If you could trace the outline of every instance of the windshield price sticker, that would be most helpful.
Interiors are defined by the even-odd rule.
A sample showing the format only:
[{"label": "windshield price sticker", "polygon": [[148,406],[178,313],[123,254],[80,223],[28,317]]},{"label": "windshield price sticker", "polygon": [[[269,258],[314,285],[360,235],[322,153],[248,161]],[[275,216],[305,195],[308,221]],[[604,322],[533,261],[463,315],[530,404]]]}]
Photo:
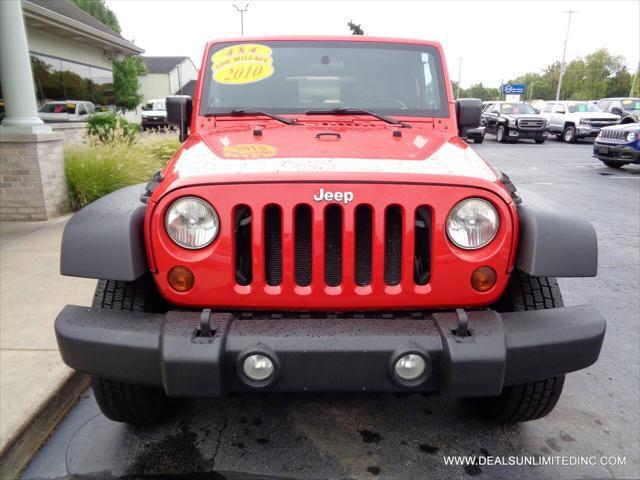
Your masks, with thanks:
[{"label": "windshield price sticker", "polygon": [[276,156],[277,150],[274,146],[265,144],[237,144],[237,145],[224,146],[223,153],[226,158],[250,159],[267,158]]},{"label": "windshield price sticker", "polygon": [[215,53],[211,58],[212,64],[213,80],[218,83],[233,85],[247,84],[257,82],[266,79],[274,73],[272,54],[272,49],[266,45],[256,44],[240,44],[225,48]]}]

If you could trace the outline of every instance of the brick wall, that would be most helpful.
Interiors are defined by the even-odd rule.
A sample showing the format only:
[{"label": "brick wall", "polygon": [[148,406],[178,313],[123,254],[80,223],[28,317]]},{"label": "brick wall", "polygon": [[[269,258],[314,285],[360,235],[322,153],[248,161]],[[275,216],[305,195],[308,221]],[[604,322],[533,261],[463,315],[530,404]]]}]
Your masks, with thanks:
[{"label": "brick wall", "polygon": [[64,145],[75,145],[84,143],[87,135],[87,122],[61,122],[59,123],[48,123],[54,132],[58,132],[64,134]]},{"label": "brick wall", "polygon": [[3,134],[0,140],[0,220],[46,220],[66,212],[68,208],[67,191],[64,170],[63,135],[59,133],[43,134]]}]

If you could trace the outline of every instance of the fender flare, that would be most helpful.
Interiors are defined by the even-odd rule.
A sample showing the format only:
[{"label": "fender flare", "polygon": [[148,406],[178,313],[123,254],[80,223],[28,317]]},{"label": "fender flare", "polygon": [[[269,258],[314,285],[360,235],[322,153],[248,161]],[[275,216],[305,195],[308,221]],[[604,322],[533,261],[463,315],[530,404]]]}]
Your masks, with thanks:
[{"label": "fender flare", "polygon": [[144,237],[144,219],[146,207],[139,199],[145,192],[145,184],[138,184],[115,191],[95,201],[74,214],[65,226],[61,247],[60,271],[62,275],[89,278],[128,281],[134,281],[145,273],[148,269]]},{"label": "fender flare", "polygon": [[576,217],[575,213],[569,212],[543,198],[531,192],[524,192],[519,189],[519,193],[523,193],[523,201],[518,207],[519,229],[519,247],[516,262],[516,268],[532,276],[565,277],[589,277],[596,276],[598,263],[598,248],[596,231],[589,221]]}]

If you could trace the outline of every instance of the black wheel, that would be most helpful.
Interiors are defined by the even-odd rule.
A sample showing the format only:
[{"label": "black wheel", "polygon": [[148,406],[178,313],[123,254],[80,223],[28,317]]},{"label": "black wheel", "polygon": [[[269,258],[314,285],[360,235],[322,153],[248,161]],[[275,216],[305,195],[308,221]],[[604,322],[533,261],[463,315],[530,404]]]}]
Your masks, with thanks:
[{"label": "black wheel", "polygon": [[497,141],[500,143],[506,143],[506,130],[504,126],[500,125],[497,130],[496,137]]},{"label": "black wheel", "polygon": [[[176,403],[175,399],[168,398],[161,389],[152,387],[127,383],[98,376],[92,376],[92,386],[98,406],[105,416],[114,421],[134,424],[153,423],[163,418],[172,412]],[[96,288],[93,301],[93,308],[132,311],[162,312],[167,310],[168,306],[160,296],[152,280],[146,276],[134,282],[106,280],[100,280]]]},{"label": "black wheel", "polygon": [[546,139],[542,138],[536,138],[535,141],[536,144],[541,144],[545,143]]},{"label": "black wheel", "polygon": [[626,164],[622,163],[621,163],[606,161],[603,160],[604,165],[605,165],[610,168],[614,168],[618,169],[624,166]]},{"label": "black wheel", "polygon": [[576,143],[577,139],[576,132],[576,130],[574,126],[568,125],[570,126],[565,127],[562,138],[563,138],[564,142],[569,143]]},{"label": "black wheel", "polygon": [[[477,399],[478,404],[484,415],[498,422],[513,423],[533,420],[541,418],[550,413],[558,402],[562,391],[564,380],[564,375],[542,379],[522,384],[505,387],[500,395],[495,397],[484,397]],[[497,311],[522,311],[558,308],[563,306],[562,296],[556,279],[551,277],[535,277],[516,270],[512,275],[507,289],[500,300],[494,307]]]},{"label": "black wheel", "polygon": [[473,142],[476,144],[482,144],[484,140],[484,135],[480,136],[477,136],[473,138]]}]

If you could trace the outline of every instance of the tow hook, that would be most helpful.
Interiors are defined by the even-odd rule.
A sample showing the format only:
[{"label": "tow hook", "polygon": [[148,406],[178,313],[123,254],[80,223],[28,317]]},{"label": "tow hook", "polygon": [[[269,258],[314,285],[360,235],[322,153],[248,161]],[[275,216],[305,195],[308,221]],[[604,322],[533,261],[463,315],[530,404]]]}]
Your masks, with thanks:
[{"label": "tow hook", "polygon": [[200,318],[200,322],[199,337],[205,337],[209,338],[213,336],[213,332],[211,328],[211,323],[210,323],[212,311],[211,309],[204,309],[201,314]]},{"label": "tow hook", "polygon": [[464,337],[471,336],[470,332],[468,328],[468,316],[464,309],[456,309],[457,321],[458,319],[458,325],[454,333],[459,337]]}]

